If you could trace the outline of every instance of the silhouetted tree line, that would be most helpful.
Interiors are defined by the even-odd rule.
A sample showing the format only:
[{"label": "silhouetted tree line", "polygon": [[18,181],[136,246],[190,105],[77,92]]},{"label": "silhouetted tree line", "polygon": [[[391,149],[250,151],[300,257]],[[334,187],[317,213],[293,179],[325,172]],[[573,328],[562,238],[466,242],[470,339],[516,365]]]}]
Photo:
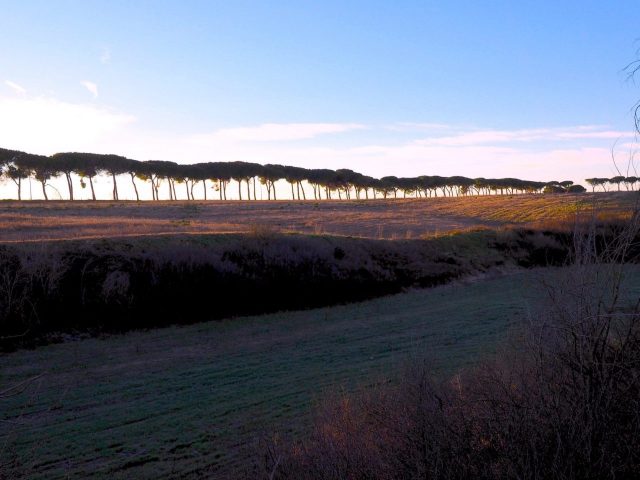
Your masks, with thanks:
[{"label": "silhouetted tree line", "polygon": [[623,186],[627,191],[636,189],[636,184],[640,183],[640,177],[632,176],[625,176],[619,175],[611,178],[597,178],[597,177],[585,179],[586,182],[591,186],[593,191],[595,192],[597,187],[601,187],[603,191],[607,191],[607,186],[611,187],[615,185],[620,192]]},{"label": "silhouetted tree line", "polygon": [[434,176],[404,177],[387,176],[378,179],[347,169],[315,169],[269,164],[264,165],[239,161],[186,164],[157,160],[139,161],[120,156],[86,153],[58,153],[48,157],[0,148],[0,174],[15,183],[20,201],[22,197],[22,181],[32,178],[40,182],[44,198],[48,200],[47,188],[52,178],[65,177],[69,199],[74,200],[74,175],[78,177],[82,188],[89,186],[93,200],[97,200],[93,181],[99,175],[112,177],[112,200],[119,200],[118,185],[120,176],[128,176],[138,201],[142,187],[151,190],[152,200],[177,199],[179,189],[185,192],[187,199],[194,200],[198,197],[207,201],[207,190],[209,181],[220,200],[226,200],[229,186],[232,180],[236,182],[239,199],[258,200],[258,189],[265,188],[268,200],[277,200],[275,184],[282,179],[290,184],[292,199],[306,200],[308,193],[303,186],[304,181],[311,187],[314,199],[367,199],[372,198],[425,197],[506,194],[580,192],[586,189],[569,181],[538,182],[511,178],[496,179]]}]

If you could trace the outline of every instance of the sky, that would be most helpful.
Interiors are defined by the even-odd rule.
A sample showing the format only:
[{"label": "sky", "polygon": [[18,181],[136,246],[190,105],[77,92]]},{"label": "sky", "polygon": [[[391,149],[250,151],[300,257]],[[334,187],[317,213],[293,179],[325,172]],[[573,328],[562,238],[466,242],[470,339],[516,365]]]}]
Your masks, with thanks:
[{"label": "sky", "polygon": [[638,58],[640,3],[633,1],[506,1],[328,0],[140,1],[0,0],[0,147],[48,155],[62,151],[113,153],[140,160],[161,159],[186,163],[239,160],[317,168],[349,168],[372,176],[462,175],[472,177],[516,177],[534,180],[573,180],[617,174],[612,155],[624,174],[634,151],[633,107],[640,97],[640,84],[629,80],[623,68]]}]

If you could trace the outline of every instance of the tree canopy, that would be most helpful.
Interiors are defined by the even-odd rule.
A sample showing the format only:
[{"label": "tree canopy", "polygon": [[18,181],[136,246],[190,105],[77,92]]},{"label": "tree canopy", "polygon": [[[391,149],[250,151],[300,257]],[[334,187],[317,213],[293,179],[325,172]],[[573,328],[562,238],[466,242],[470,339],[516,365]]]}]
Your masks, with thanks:
[{"label": "tree canopy", "polygon": [[[18,198],[21,199],[21,181],[32,177],[41,183],[44,197],[48,199],[47,189],[51,178],[62,177],[66,179],[69,200],[74,200],[74,177],[84,189],[89,181],[92,197],[96,199],[93,181],[99,175],[111,177],[113,199],[118,201],[118,177],[126,174],[130,176],[136,199],[140,199],[137,181],[150,185],[153,201],[162,197],[173,200],[178,198],[176,184],[183,185],[187,198],[195,200],[195,185],[202,183],[202,197],[207,199],[207,181],[217,193],[220,200],[227,199],[227,188],[231,181],[237,182],[238,199],[258,200],[257,189],[266,188],[266,199],[277,199],[275,183],[284,179],[290,186],[291,198],[303,200],[308,198],[304,187],[311,187],[314,200],[327,199],[432,197],[445,196],[580,192],[582,187],[570,181],[539,182],[512,178],[469,178],[462,176],[445,177],[424,175],[415,177],[386,176],[379,179],[347,169],[309,169],[292,166],[243,162],[212,162],[185,164],[159,160],[140,161],[116,155],[72,152],[57,153],[48,157],[0,148],[0,174],[15,183],[18,189]],[[631,189],[639,180],[634,177],[616,177],[611,179],[586,179],[593,189],[606,184],[624,185]]]}]

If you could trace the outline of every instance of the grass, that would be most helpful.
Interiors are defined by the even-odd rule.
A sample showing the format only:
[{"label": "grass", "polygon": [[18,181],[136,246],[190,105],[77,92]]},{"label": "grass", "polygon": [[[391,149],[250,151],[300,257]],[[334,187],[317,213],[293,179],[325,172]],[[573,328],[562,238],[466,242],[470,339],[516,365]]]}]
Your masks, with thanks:
[{"label": "grass", "polygon": [[636,202],[638,192],[609,192],[590,194],[489,196],[357,201],[270,201],[250,202],[224,201],[166,202],[56,201],[0,202],[0,242],[16,242],[76,238],[95,238],[188,233],[192,234],[246,232],[267,229],[277,232],[342,235],[389,239],[417,238],[473,229],[518,225],[524,226],[541,222],[563,222],[574,217],[577,209],[589,208],[595,201],[602,215],[625,215]]},{"label": "grass", "polygon": [[[0,393],[10,386],[23,385],[9,396],[0,394],[0,477],[57,478],[94,476],[104,478],[183,478],[236,473],[251,451],[256,434],[276,428],[295,433],[305,425],[313,400],[339,385],[348,390],[372,381],[411,355],[428,354],[437,370],[446,375],[475,362],[481,355],[494,349],[512,326],[537,308],[543,297],[537,286],[542,270],[513,273],[503,277],[410,292],[351,305],[226,320],[75,341],[0,356]],[[58,250],[90,247],[101,252],[151,256],[159,251],[173,260],[190,259],[204,252],[216,261],[226,250],[259,251],[280,266],[311,253],[345,270],[372,266],[383,278],[389,272],[415,278],[450,271],[479,275],[491,266],[512,265],[529,253],[498,250],[494,245],[523,240],[505,226],[562,222],[596,197],[599,211],[615,217],[631,207],[636,194],[611,194],[422,199],[348,202],[116,202],[8,202],[0,204],[0,242],[13,243],[16,249],[34,249],[50,260]],[[207,298],[213,312],[220,303],[214,291]],[[400,240],[388,242],[343,236]],[[71,242],[70,238],[94,238],[98,240]],[[633,277],[638,298],[640,277]],[[314,235],[279,235],[282,231]],[[250,306],[252,298],[241,299]]]},{"label": "grass", "polygon": [[[13,353],[0,358],[1,385],[9,385],[35,378],[20,394],[3,400],[0,421],[0,463],[16,461],[8,477],[24,476],[35,479],[76,477],[121,478],[196,478],[206,472],[216,476],[235,471],[248,455],[256,432],[277,427],[294,432],[303,425],[313,400],[324,391],[342,384],[346,390],[385,372],[411,355],[428,354],[435,368],[447,374],[470,364],[497,346],[508,330],[528,314],[534,314],[543,297],[539,280],[553,270],[530,270],[501,277],[410,292],[351,305],[252,317],[76,341]],[[640,274],[635,273],[631,286],[636,299],[640,294]]]}]

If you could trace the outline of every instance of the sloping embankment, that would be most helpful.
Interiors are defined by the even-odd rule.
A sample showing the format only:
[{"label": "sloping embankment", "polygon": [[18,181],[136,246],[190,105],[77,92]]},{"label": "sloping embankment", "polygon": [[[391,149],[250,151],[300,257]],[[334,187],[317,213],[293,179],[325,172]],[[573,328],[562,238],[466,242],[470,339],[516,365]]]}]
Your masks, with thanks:
[{"label": "sloping embankment", "polygon": [[116,332],[290,309],[302,309],[360,300],[397,292],[405,287],[438,285],[459,277],[503,265],[529,266],[563,262],[568,252],[558,235],[513,231],[501,232],[483,231],[424,240],[398,240],[392,241],[339,237],[291,235],[207,235],[91,241],[72,241],[0,246],[0,334],[3,350],[57,340],[61,333],[95,332]]}]

